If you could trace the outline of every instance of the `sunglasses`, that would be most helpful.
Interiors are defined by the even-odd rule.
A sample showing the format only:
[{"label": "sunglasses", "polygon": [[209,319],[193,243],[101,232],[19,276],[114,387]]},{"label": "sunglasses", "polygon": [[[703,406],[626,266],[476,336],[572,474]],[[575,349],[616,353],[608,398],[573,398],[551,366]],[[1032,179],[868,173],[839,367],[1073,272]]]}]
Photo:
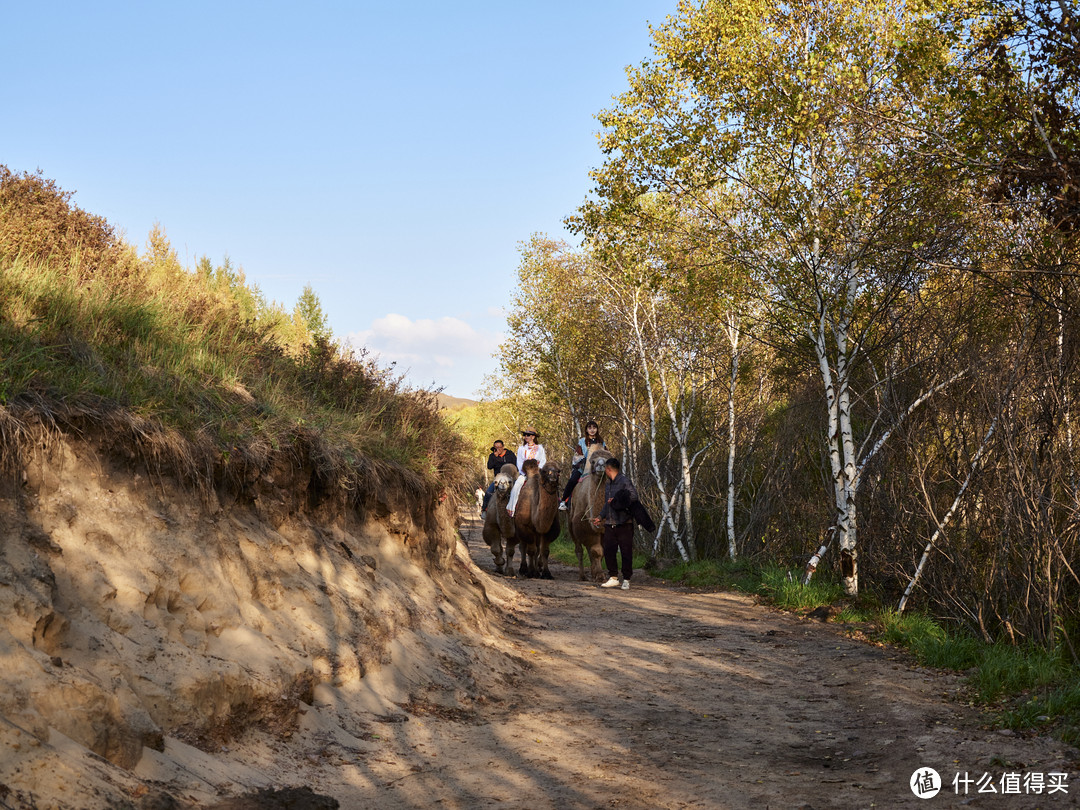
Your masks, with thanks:
[{"label": "sunglasses", "polygon": [[531,436],[535,438],[537,434],[533,433],[523,433],[522,436],[525,437]]}]

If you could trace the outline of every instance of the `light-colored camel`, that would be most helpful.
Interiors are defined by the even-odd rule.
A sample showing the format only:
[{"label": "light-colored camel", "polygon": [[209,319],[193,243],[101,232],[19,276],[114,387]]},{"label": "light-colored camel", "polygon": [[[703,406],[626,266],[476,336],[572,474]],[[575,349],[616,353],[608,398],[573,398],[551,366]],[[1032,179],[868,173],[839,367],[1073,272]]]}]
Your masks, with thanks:
[{"label": "light-colored camel", "polygon": [[519,495],[514,515],[515,537],[508,548],[507,556],[511,559],[513,555],[512,546],[517,542],[522,546],[522,560],[518,573],[523,576],[553,579],[548,567],[549,545],[558,537],[560,530],[558,515],[560,466],[555,462],[549,461],[542,470],[533,458],[523,464],[523,473],[526,477]]},{"label": "light-colored camel", "polygon": [[[515,534],[514,520],[507,512],[510,492],[518,475],[516,464],[508,463],[503,466],[495,478],[495,490],[486,511],[482,533],[483,538],[493,554],[496,571],[500,574],[509,573],[509,565],[512,560],[513,549],[511,542]],[[507,558],[504,554],[504,548],[510,552],[511,557]]]},{"label": "light-colored camel", "polygon": [[594,444],[585,462],[585,471],[572,492],[568,521],[569,534],[574,543],[575,551],[579,564],[580,580],[587,581],[583,560],[583,551],[587,549],[590,561],[590,573],[592,581],[601,582],[605,577],[602,564],[603,553],[602,549],[603,525],[597,530],[591,523],[592,518],[598,517],[603,508],[606,477],[604,470],[605,463],[614,454]]}]

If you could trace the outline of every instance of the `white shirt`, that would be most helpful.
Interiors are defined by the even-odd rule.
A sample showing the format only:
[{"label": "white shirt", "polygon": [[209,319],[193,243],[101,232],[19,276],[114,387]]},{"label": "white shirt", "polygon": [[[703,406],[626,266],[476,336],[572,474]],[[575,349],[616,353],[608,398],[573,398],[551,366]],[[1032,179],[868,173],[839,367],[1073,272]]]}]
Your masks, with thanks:
[{"label": "white shirt", "polygon": [[517,457],[518,469],[523,472],[524,470],[524,461],[530,458],[534,458],[538,461],[540,468],[544,468],[546,461],[546,453],[542,444],[535,444],[531,446],[524,444],[517,449]]}]

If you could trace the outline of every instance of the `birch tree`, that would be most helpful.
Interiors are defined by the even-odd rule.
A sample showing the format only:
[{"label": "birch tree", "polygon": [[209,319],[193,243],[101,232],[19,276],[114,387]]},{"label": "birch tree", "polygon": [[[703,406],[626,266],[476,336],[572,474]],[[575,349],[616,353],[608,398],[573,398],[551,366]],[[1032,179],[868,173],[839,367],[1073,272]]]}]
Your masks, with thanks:
[{"label": "birch tree", "polygon": [[[612,300],[623,320],[622,326],[629,334],[639,367],[646,412],[646,436],[651,474],[659,496],[660,518],[651,549],[652,557],[659,556],[666,531],[683,561],[694,559],[695,551],[693,528],[693,473],[704,450],[690,448],[691,431],[698,413],[698,394],[695,364],[698,358],[693,344],[680,339],[680,330],[673,320],[679,316],[661,294],[640,279],[628,274],[622,277],[610,277],[607,282]],[[665,437],[678,457],[672,473],[663,461]]]},{"label": "birch tree", "polygon": [[[601,143],[610,159],[595,175],[602,205],[617,211],[652,189],[694,204],[726,233],[732,261],[753,269],[761,309],[793,351],[809,349],[822,383],[826,443],[832,471],[836,529],[846,590],[857,594],[857,497],[861,475],[899,422],[958,375],[936,379],[904,404],[892,398],[865,399],[859,405],[889,402],[889,408],[868,414],[872,431],[856,437],[854,384],[888,340],[889,313],[905,301],[904,294],[924,283],[938,260],[950,250],[950,233],[941,215],[947,166],[935,166],[937,183],[911,184],[912,174],[928,170],[917,163],[917,129],[896,126],[897,117],[922,117],[916,92],[926,92],[903,74],[913,52],[933,67],[949,58],[936,29],[928,29],[912,10],[869,1],[838,5],[821,1],[783,8],[756,0],[730,3],[681,4],[678,15],[656,33],[656,58],[630,73],[631,88],[602,118]],[[718,185],[743,203],[738,216],[711,203]],[[876,384],[899,392],[891,377]],[[803,339],[792,341],[792,325],[801,330]],[[873,373],[890,372],[883,363]]]},{"label": "birch tree", "polygon": [[500,347],[503,371],[502,388],[508,397],[527,390],[540,396],[541,401],[558,403],[558,411],[567,421],[567,434],[581,435],[583,423],[598,412],[594,387],[589,385],[589,378],[598,372],[600,336],[591,328],[590,311],[596,302],[590,284],[586,257],[562,242],[538,234],[522,245],[518,291],[511,303],[508,319],[510,334]]}]

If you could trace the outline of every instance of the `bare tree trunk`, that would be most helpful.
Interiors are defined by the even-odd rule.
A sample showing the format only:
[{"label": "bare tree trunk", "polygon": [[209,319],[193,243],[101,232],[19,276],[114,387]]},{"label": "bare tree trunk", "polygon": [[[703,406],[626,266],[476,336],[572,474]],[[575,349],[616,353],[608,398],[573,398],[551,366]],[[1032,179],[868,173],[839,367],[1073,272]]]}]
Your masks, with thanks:
[{"label": "bare tree trunk", "polygon": [[[827,445],[834,486],[834,501],[836,529],[842,543],[849,542],[847,534],[849,516],[848,487],[844,479],[845,469],[841,454],[840,423],[840,410],[826,343],[826,321],[825,302],[819,300],[819,319],[816,330],[812,328],[807,331],[813,341],[825,392],[827,411]],[[809,582],[809,573],[805,581]]]},{"label": "bare tree trunk", "polygon": [[660,466],[657,451],[657,426],[656,401],[651,378],[652,372],[644,342],[644,338],[640,318],[640,305],[638,291],[634,290],[631,311],[631,324],[634,330],[645,383],[649,417],[649,433],[648,437],[653,475],[660,495],[661,515],[653,544],[652,555],[658,556],[665,524],[670,527],[676,547],[683,561],[689,562],[691,558],[681,539],[676,519],[672,512],[672,505],[677,492],[669,499]]},{"label": "bare tree trunk", "polygon": [[950,522],[958,507],[974,476],[980,467],[983,454],[996,429],[998,419],[995,417],[983,439],[973,459],[971,467],[954,500],[941,521],[937,523],[936,529],[924,548],[923,553],[914,573],[899,602],[897,612],[902,613],[910,596],[922,575],[932,550],[937,542],[938,538]]},{"label": "bare tree trunk", "polygon": [[1058,377],[1061,388],[1062,407],[1065,427],[1067,452],[1069,465],[1069,475],[1074,492],[1079,488],[1076,473],[1074,446],[1074,439],[1071,414],[1071,405],[1069,391],[1069,381],[1065,372],[1065,321],[1064,316],[1065,304],[1064,287],[1062,283],[1059,287],[1059,304],[1057,309],[1058,323],[1057,345],[1058,353]]},{"label": "bare tree trunk", "polygon": [[728,455],[727,478],[727,523],[728,553],[731,560],[736,559],[736,541],[734,516],[735,502],[735,478],[734,473],[736,454],[735,419],[735,398],[739,364],[739,353],[740,329],[738,322],[733,312],[729,311],[726,326],[727,334],[731,349],[731,367],[728,394]]}]

